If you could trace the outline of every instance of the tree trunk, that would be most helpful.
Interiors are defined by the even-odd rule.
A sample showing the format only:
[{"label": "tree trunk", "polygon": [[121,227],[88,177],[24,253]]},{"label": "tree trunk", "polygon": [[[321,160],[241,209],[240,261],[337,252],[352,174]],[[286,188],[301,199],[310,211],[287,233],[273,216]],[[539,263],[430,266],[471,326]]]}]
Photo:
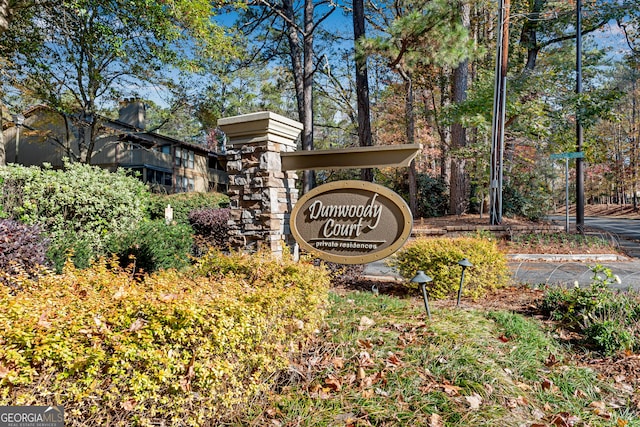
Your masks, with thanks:
[{"label": "tree trunk", "polygon": [[[314,7],[313,0],[305,0],[304,9],[304,24],[305,32],[303,41],[304,57],[304,76],[303,105],[304,115],[302,121],[304,127],[303,132],[302,146],[303,150],[313,150],[314,146],[313,123],[313,91],[314,69],[313,58],[314,60],[313,33],[314,19],[313,21]],[[315,187],[315,174],[313,170],[305,170],[303,176],[303,193],[306,193]]]},{"label": "tree trunk", "polygon": [[[468,174],[465,169],[466,163],[465,157],[455,152],[467,146],[467,138],[465,128],[459,123],[454,123],[451,127],[451,149],[453,153],[451,160],[450,195],[450,203],[449,212],[453,215],[461,215],[466,212],[468,207],[469,191],[469,179]],[[453,74],[452,91],[452,102],[457,104],[466,101],[468,82],[468,61],[464,60],[455,69]],[[467,30],[470,26],[470,7],[468,3],[464,2],[460,6],[460,11],[462,24]]]},{"label": "tree trunk", "polygon": [[[361,55],[357,53],[357,44],[360,39],[365,37],[365,27],[364,0],[353,0],[353,17],[354,39],[356,46],[356,55],[355,59],[356,65],[356,86],[358,117],[358,129],[359,145],[364,147],[373,145],[372,140],[370,117],[370,109],[368,80],[367,59],[365,54]],[[373,169],[369,168],[361,169],[361,179],[369,182],[373,182]]]},{"label": "tree trunk", "polygon": [[[405,81],[406,111],[405,110],[406,132],[407,143],[412,145],[415,141],[415,125],[414,102],[414,94],[411,76],[403,70],[402,75]],[[409,201],[409,206],[413,216],[417,218],[417,184],[415,159],[411,161],[408,171]]]},{"label": "tree trunk", "polygon": [[3,117],[2,112],[3,106],[1,102],[0,105],[0,167],[5,166],[6,164],[6,153],[5,146],[4,133],[2,132],[3,124]]},{"label": "tree trunk", "polygon": [[0,0],[0,33],[1,33],[7,30],[9,26],[9,22],[11,17],[10,14],[11,12],[8,0]]}]

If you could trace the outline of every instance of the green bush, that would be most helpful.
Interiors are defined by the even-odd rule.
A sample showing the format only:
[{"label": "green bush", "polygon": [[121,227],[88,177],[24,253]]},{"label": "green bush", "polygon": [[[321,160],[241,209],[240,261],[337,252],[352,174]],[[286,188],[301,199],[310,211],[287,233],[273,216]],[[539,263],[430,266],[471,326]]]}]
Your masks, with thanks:
[{"label": "green bush", "polygon": [[158,220],[152,221],[146,220],[139,223],[135,230],[125,235],[120,236],[109,244],[110,251],[118,256],[121,266],[125,267],[134,261],[136,270],[142,270],[146,272],[152,272],[161,269],[175,268],[180,269],[191,264],[190,255],[193,244],[192,229],[189,225],[179,224],[166,224],[164,220]]},{"label": "green bush", "polygon": [[418,174],[417,178],[418,194],[418,216],[424,218],[444,216],[447,212],[449,207],[448,189],[444,180],[440,177],[433,177],[427,174]]},{"label": "green bush", "polygon": [[169,195],[151,194],[151,202],[149,212],[150,219],[164,219],[167,205],[171,205],[173,212],[173,217],[174,221],[180,224],[189,224],[189,212],[199,209],[227,207],[229,203],[229,199],[226,195],[219,193],[181,193]]},{"label": "green bush", "polygon": [[[125,270],[101,262],[81,271],[68,264],[61,276],[45,275],[24,285],[30,290],[13,296],[0,286],[0,373],[0,405],[63,405],[68,426],[213,425],[224,419],[225,411],[240,407],[270,388],[277,373],[287,370],[290,353],[300,350],[319,325],[327,299],[328,279],[326,271],[307,263],[294,263],[287,259],[279,261],[264,254],[223,256],[212,252],[192,271],[181,273],[175,270],[166,270],[140,279]],[[233,277],[216,268],[228,264],[252,273]]]},{"label": "green bush", "polygon": [[[0,198],[5,215],[26,224],[40,224],[51,241],[51,250],[49,254],[55,262],[58,269],[62,266],[60,260],[65,258],[65,253],[69,250],[75,251],[76,255],[74,259],[80,265],[85,265],[90,260],[105,254],[104,246],[106,241],[113,236],[132,230],[145,215],[148,204],[149,194],[144,184],[137,179],[129,176],[123,170],[114,173],[99,168],[77,163],[66,163],[63,170],[54,170],[49,168],[25,167],[13,165],[0,169],[0,178],[3,182],[0,188]],[[77,245],[72,242],[82,242]]]},{"label": "green bush", "polygon": [[462,268],[457,264],[461,259],[466,258],[475,266],[466,270],[463,291],[463,295],[478,299],[488,291],[508,285],[510,275],[505,254],[499,250],[495,241],[468,237],[457,238],[419,238],[409,243],[397,253],[392,263],[405,278],[410,279],[415,275],[418,270],[422,270],[434,280],[427,285],[429,295],[435,298],[442,298],[453,295],[459,288]]},{"label": "green bush", "polygon": [[559,287],[548,288],[540,304],[541,310],[554,320],[559,321],[565,327],[584,334],[586,343],[607,354],[612,354],[637,347],[640,339],[640,306],[637,293],[621,292],[611,287],[619,282],[619,278],[611,273],[610,269],[597,265],[591,269],[594,273],[591,285],[584,287],[576,286],[570,289]]}]

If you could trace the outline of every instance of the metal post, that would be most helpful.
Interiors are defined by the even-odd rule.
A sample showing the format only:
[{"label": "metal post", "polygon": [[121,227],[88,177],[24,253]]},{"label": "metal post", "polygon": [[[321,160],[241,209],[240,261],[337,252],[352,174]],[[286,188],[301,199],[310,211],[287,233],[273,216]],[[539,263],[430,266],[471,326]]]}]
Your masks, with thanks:
[{"label": "metal post", "polygon": [[504,143],[504,130],[506,107],[506,83],[508,64],[509,18],[510,0],[499,0],[500,4],[498,12],[498,24],[500,29],[497,35],[497,47],[492,127],[491,165],[490,176],[490,224],[494,225],[502,223],[502,198]]},{"label": "metal post", "polygon": [[[584,167],[582,158],[576,158],[576,229],[578,233],[584,233]],[[579,101],[582,91],[582,53],[581,16],[581,0],[577,0],[576,5],[576,91]],[[580,121],[580,113],[579,109],[576,113],[576,151],[581,153],[583,146],[583,130]]]},{"label": "metal post", "polygon": [[465,273],[466,268],[474,266],[473,265],[466,257],[458,262],[458,266],[459,264],[462,268],[462,271],[460,283],[457,298],[457,302],[456,306],[460,305],[462,291]]},{"label": "metal post", "polygon": [[421,290],[423,295],[424,305],[425,303],[425,308],[427,313],[428,319],[431,319],[431,315],[429,306],[428,302],[428,298],[426,290],[426,283],[420,283]]},{"label": "metal post", "polygon": [[569,157],[565,158],[565,188],[566,186],[565,193],[566,204],[565,225],[566,223],[565,229],[566,233],[569,233],[570,229],[569,224]]},{"label": "metal post", "polygon": [[431,282],[433,279],[427,275],[421,270],[419,270],[414,277],[409,281],[412,283],[418,283],[421,289],[426,310],[429,320],[431,319],[431,315],[429,306],[428,302],[428,298],[426,290],[426,283]]}]

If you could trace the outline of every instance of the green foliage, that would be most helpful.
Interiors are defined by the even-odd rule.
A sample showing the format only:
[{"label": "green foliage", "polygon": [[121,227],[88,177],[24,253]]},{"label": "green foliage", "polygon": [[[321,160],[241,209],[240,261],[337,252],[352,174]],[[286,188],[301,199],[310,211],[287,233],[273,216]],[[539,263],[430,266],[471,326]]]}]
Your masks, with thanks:
[{"label": "green foliage", "polygon": [[427,174],[418,174],[417,178],[418,194],[417,200],[418,204],[418,216],[425,218],[436,217],[441,216],[447,213],[449,201],[448,200],[448,187],[442,178],[438,177],[433,177]]},{"label": "green foliage", "polygon": [[[244,405],[272,386],[270,378],[288,366],[287,356],[301,347],[317,327],[326,303],[328,284],[327,272],[309,264],[275,259],[265,254],[225,256],[211,252],[197,268],[207,276],[168,270],[136,280],[130,272],[100,262],[89,269],[78,270],[69,264],[62,275],[46,275],[24,284],[26,291],[14,295],[0,288],[0,329],[4,332],[0,341],[0,405],[46,405],[54,402],[65,407],[65,419],[70,426],[104,426],[117,419],[120,425],[211,425],[217,423],[229,409]],[[250,277],[230,276],[212,268],[211,259],[221,266],[226,264],[241,265],[253,273]]]},{"label": "green foliage", "polygon": [[621,292],[611,287],[620,281],[617,276],[613,275],[610,269],[599,266],[592,267],[594,274],[592,282],[588,287],[581,287],[576,283],[575,288],[567,289],[559,287],[548,289],[539,307],[553,319],[560,322],[567,327],[583,333],[587,343],[607,354],[613,354],[620,351],[632,349],[638,345],[640,337],[640,329],[638,325],[640,318],[639,300],[636,294]]},{"label": "green foliage", "polygon": [[92,259],[105,254],[105,243],[114,236],[126,233],[135,228],[138,222],[145,216],[149,194],[144,184],[137,179],[129,176],[123,170],[113,173],[106,170],[77,163],[66,163],[64,169],[60,170],[32,167],[24,167],[12,165],[0,170],[0,175],[4,180],[0,192],[6,212],[10,217],[26,224],[40,224],[51,241],[51,245],[48,255],[59,270],[69,249],[75,251],[74,259],[78,266],[86,266]]},{"label": "green foliage", "polygon": [[457,238],[419,238],[409,243],[397,253],[392,263],[405,278],[410,279],[415,275],[418,270],[422,270],[434,280],[426,285],[430,297],[441,298],[453,295],[459,288],[462,269],[458,264],[461,259],[466,258],[475,266],[466,270],[463,290],[463,294],[475,298],[481,297],[488,291],[508,285],[509,273],[505,254],[499,250],[495,241],[469,237]]},{"label": "green foliage", "polygon": [[189,213],[194,210],[206,208],[218,208],[228,206],[229,200],[226,195],[219,193],[203,193],[192,192],[188,193],[180,193],[169,195],[151,194],[151,202],[149,210],[149,215],[151,219],[165,219],[165,209],[168,205],[172,205],[174,221],[180,224],[189,224]]},{"label": "green foliage", "polygon": [[120,260],[120,264],[124,267],[134,262],[136,270],[142,270],[146,272],[152,272],[162,269],[176,268],[181,269],[191,264],[190,255],[193,244],[192,229],[189,225],[181,224],[166,224],[164,220],[146,220],[139,223],[136,229],[115,239],[109,245],[110,252],[116,254]]}]

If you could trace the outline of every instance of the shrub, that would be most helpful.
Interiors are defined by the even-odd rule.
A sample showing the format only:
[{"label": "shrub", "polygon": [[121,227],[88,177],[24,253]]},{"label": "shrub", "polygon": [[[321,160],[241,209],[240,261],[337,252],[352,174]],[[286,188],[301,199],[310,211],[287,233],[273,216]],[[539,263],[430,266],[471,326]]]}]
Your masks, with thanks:
[{"label": "shrub", "polygon": [[509,280],[509,272],[505,254],[499,250],[496,241],[467,237],[457,238],[419,238],[409,243],[397,253],[392,263],[405,278],[410,279],[415,275],[418,270],[422,270],[434,280],[427,285],[429,295],[435,298],[441,298],[453,295],[459,289],[461,274],[461,267],[457,264],[462,258],[467,258],[474,266],[466,271],[463,294],[475,298],[480,297],[490,290],[496,289],[507,285]]},{"label": "shrub", "polygon": [[137,228],[130,233],[120,236],[109,244],[111,252],[117,255],[123,268],[135,260],[135,269],[151,272],[161,269],[175,268],[179,269],[191,264],[190,255],[193,244],[192,229],[189,225],[179,224],[166,224],[164,220],[151,221],[147,220],[139,223]]},{"label": "shrub", "polygon": [[418,192],[418,216],[426,218],[443,216],[447,213],[449,205],[448,190],[447,186],[443,178],[439,177],[432,177],[427,174],[418,174],[417,180]]},{"label": "shrub", "polygon": [[632,349],[638,345],[640,334],[639,324],[640,320],[640,307],[637,294],[621,292],[611,288],[620,279],[613,275],[610,269],[597,265],[591,269],[594,274],[590,285],[586,287],[576,286],[570,289],[556,287],[547,289],[543,298],[540,303],[541,310],[554,320],[561,322],[563,326],[584,334],[586,343],[607,354],[611,354],[625,350]]},{"label": "shrub", "polygon": [[[274,375],[287,367],[289,353],[302,347],[308,337],[318,326],[327,298],[328,280],[326,272],[309,264],[275,260],[262,254],[225,256],[211,252],[193,272],[164,271],[136,281],[129,272],[101,262],[86,270],[78,270],[69,264],[61,276],[46,276],[29,285],[32,292],[12,296],[0,288],[0,330],[4,330],[0,346],[0,405],[47,405],[53,403],[65,406],[65,419],[70,426],[136,425],[212,425],[223,419],[226,410],[242,406],[272,386]],[[250,275],[233,277],[219,272],[212,265],[243,265]],[[201,277],[195,271],[207,272]]]},{"label": "shrub", "polygon": [[199,239],[199,246],[212,246],[219,249],[224,249],[228,247],[229,232],[228,221],[230,217],[230,212],[229,208],[204,208],[191,211],[188,216],[189,222]]},{"label": "shrub", "polygon": [[45,257],[48,243],[47,239],[43,237],[40,226],[34,225],[24,225],[12,220],[0,220],[0,270],[10,276],[24,272],[30,275],[38,272],[45,263]]},{"label": "shrub", "polygon": [[[137,179],[126,175],[124,171],[112,172],[92,166],[76,163],[66,163],[63,170],[54,170],[49,168],[25,167],[10,165],[0,170],[0,178],[4,181],[0,191],[5,212],[8,216],[25,224],[40,224],[50,239],[53,250],[52,256],[56,260],[58,269],[62,267],[59,261],[69,249],[86,251],[86,256],[76,257],[83,265],[85,258],[94,259],[98,256],[103,255],[105,242],[114,235],[126,232],[134,228],[145,215],[148,202],[148,192],[145,185]],[[68,245],[75,241],[83,242],[81,248]]]},{"label": "shrub", "polygon": [[174,221],[180,224],[189,224],[189,213],[194,210],[205,208],[214,208],[227,207],[229,203],[229,199],[226,195],[219,193],[181,193],[170,195],[151,194],[151,203],[149,213],[151,219],[165,219],[165,209],[168,205],[172,205]]}]

